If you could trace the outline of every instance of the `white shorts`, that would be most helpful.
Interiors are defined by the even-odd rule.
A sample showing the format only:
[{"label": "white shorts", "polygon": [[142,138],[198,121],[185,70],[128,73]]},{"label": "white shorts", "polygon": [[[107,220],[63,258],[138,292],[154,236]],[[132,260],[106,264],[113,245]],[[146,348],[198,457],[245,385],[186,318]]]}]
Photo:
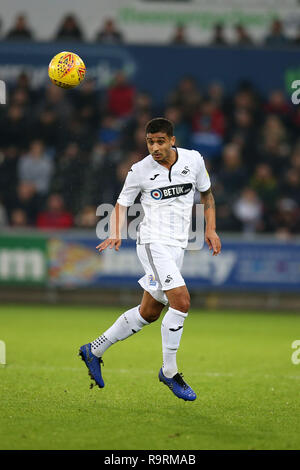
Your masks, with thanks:
[{"label": "white shorts", "polygon": [[146,274],[138,281],[142,288],[148,292],[149,292],[152,297],[165,305],[168,303],[168,299],[164,292],[164,291],[185,285],[185,282],[180,272],[183,263],[184,249],[177,246],[172,246],[155,243],[147,243],[145,244],[137,245],[137,254]]}]

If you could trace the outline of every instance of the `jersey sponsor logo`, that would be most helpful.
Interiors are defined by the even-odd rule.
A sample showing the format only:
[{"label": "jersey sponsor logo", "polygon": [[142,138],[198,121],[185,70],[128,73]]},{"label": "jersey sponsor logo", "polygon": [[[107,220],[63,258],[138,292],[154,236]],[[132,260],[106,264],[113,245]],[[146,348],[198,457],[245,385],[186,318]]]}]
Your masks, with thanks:
[{"label": "jersey sponsor logo", "polygon": [[159,174],[155,174],[154,176],[150,178],[150,180],[154,180],[158,175],[159,177]]},{"label": "jersey sponsor logo", "polygon": [[152,198],[157,199],[155,200],[165,199],[182,196],[187,194],[191,191],[192,187],[192,183],[187,183],[185,184],[181,184],[169,186],[163,188],[159,188],[151,191],[150,195],[151,193]]},{"label": "jersey sponsor logo", "polygon": [[159,189],[154,189],[156,190],[152,190],[151,193],[152,198],[156,199],[154,200],[159,200],[163,198],[163,195],[161,190]]}]

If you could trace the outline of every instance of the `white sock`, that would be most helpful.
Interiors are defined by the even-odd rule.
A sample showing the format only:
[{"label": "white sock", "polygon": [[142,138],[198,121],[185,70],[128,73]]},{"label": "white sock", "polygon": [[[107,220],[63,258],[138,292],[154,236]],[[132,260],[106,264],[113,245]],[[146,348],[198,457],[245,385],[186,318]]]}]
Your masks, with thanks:
[{"label": "white sock", "polygon": [[177,351],[179,347],[182,334],[183,330],[183,325],[184,321],[188,314],[175,309],[169,307],[162,321],[161,328],[162,341],[163,361],[163,373],[166,377],[170,378],[174,376],[178,371],[177,367],[176,358]]},{"label": "white sock", "polygon": [[142,327],[149,324],[139,313],[139,305],[122,314],[109,329],[104,332],[101,336],[94,340],[91,344],[91,350],[94,355],[100,358],[106,350],[113,344],[120,340],[123,340],[134,334],[142,329]]}]

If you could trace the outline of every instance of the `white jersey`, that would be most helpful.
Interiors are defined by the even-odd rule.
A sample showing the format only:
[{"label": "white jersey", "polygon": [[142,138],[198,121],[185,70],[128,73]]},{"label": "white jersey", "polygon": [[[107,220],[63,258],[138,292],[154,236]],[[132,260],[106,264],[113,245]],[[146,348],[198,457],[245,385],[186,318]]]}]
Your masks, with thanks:
[{"label": "white jersey", "polygon": [[137,244],[153,243],[158,242],[162,244],[185,247],[187,246],[195,189],[203,192],[209,189],[211,185],[209,176],[206,170],[203,158],[198,151],[176,148],[177,154],[177,159],[169,170],[157,162],[149,155],[134,165],[129,171],[122,190],[117,201],[122,206],[131,206],[141,191],[141,202],[144,213],[144,217],[138,228],[137,239]]}]

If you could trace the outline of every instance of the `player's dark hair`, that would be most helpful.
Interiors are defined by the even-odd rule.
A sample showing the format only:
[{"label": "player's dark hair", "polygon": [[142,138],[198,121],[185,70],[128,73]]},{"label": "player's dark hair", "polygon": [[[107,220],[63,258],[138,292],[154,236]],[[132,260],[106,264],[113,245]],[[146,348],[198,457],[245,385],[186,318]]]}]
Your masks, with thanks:
[{"label": "player's dark hair", "polygon": [[153,134],[158,132],[162,132],[166,134],[170,137],[174,136],[174,132],[173,123],[172,122],[165,118],[159,117],[160,118],[155,118],[151,120],[146,124],[146,129],[145,127],[146,134],[150,133]]}]

